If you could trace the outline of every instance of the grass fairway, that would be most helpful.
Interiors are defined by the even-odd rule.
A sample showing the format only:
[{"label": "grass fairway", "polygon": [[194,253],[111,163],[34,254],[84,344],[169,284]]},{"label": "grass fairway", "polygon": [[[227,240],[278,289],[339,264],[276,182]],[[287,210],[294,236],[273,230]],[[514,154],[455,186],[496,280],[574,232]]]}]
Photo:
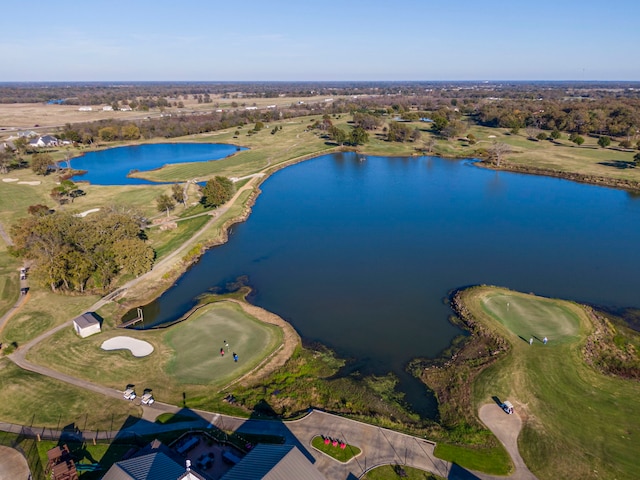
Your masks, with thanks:
[{"label": "grass fairway", "polygon": [[[497,330],[512,342],[511,354],[482,373],[474,386],[475,398],[478,406],[491,401],[493,396],[511,400],[524,421],[524,427],[519,440],[520,451],[530,469],[541,479],[570,479],[601,478],[640,479],[640,465],[637,461],[638,445],[637,435],[640,430],[640,383],[601,375],[586,365],[583,359],[582,347],[593,326],[584,308],[574,303],[537,297],[492,287],[476,287],[463,292],[463,301],[478,320]],[[550,339],[546,346],[536,339],[531,347],[528,340],[532,335],[542,339],[545,335]]]},{"label": "grass fairway", "polygon": [[43,426],[61,429],[68,425],[74,424],[80,428],[92,430],[99,429],[118,429],[133,419],[141,417],[142,411],[140,407],[128,402],[106,397],[38,374],[22,370],[6,358],[0,358],[0,418],[4,421],[18,424]]},{"label": "grass fairway", "polygon": [[[228,383],[253,369],[280,345],[283,335],[279,328],[262,323],[245,313],[241,307],[234,303],[218,302],[199,309],[187,320],[169,328],[143,331],[110,328],[100,334],[83,339],[76,336],[71,328],[64,329],[29,352],[29,360],[86,380],[121,390],[127,383],[135,384],[140,391],[145,388],[151,388],[158,400],[181,406],[185,398],[189,407],[205,408],[221,397],[216,393]],[[153,345],[155,351],[146,357],[135,357],[127,350],[104,351],[100,347],[105,340],[120,335],[124,335],[147,341]],[[219,352],[224,340],[228,341],[230,352],[221,357]],[[231,355],[234,350],[239,356],[239,361],[235,363]],[[86,368],[92,364],[96,368]]]}]

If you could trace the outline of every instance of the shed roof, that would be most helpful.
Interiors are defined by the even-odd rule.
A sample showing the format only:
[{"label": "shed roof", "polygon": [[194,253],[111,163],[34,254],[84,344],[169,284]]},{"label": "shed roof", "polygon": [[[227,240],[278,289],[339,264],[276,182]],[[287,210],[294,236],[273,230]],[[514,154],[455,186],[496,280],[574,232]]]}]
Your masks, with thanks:
[{"label": "shed roof", "polygon": [[223,476],[221,480],[289,480],[295,478],[303,478],[307,480],[327,480],[294,445],[272,445],[260,444],[242,459],[239,463]]},{"label": "shed roof", "polygon": [[99,321],[92,312],[86,312],[79,316],[72,321],[81,329],[96,325],[100,325]]}]

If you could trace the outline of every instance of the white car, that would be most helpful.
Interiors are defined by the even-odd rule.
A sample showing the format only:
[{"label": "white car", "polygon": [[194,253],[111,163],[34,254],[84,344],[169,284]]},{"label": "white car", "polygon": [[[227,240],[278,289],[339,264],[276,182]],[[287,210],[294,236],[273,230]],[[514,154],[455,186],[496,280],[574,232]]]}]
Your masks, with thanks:
[{"label": "white car", "polygon": [[154,403],[155,400],[154,399],[151,393],[145,393],[141,398],[141,403],[146,405],[150,405]]},{"label": "white car", "polygon": [[508,414],[513,414],[514,412],[514,408],[513,404],[509,401],[505,401],[500,405],[503,410]]},{"label": "white car", "polygon": [[136,396],[134,389],[130,388],[129,388],[125,390],[123,394],[123,397],[128,400],[133,400],[137,397]]}]

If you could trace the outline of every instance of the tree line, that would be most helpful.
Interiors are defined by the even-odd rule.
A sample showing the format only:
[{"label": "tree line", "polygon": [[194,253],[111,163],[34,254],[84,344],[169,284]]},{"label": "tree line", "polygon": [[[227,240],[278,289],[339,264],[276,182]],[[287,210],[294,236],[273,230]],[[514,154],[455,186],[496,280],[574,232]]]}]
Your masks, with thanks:
[{"label": "tree line", "polygon": [[64,291],[105,293],[120,275],[125,273],[138,276],[150,270],[154,262],[155,252],[145,241],[142,217],[132,211],[115,207],[107,208],[84,218],[62,211],[52,213],[47,207],[30,209],[31,215],[12,226],[10,233],[15,245],[9,248],[13,255],[32,261],[31,276],[33,280],[55,292]]}]

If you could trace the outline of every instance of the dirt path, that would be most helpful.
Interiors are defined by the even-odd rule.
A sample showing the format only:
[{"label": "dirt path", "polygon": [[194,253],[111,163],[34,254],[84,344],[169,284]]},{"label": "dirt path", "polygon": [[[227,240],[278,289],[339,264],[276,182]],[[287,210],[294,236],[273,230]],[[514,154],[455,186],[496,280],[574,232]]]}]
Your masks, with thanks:
[{"label": "dirt path", "polygon": [[517,413],[509,415],[504,412],[496,403],[484,404],[479,410],[479,416],[481,421],[489,428],[505,447],[511,458],[515,466],[515,471],[509,478],[516,480],[534,480],[538,479],[529,470],[519,452],[517,441],[522,425],[521,419]]}]

